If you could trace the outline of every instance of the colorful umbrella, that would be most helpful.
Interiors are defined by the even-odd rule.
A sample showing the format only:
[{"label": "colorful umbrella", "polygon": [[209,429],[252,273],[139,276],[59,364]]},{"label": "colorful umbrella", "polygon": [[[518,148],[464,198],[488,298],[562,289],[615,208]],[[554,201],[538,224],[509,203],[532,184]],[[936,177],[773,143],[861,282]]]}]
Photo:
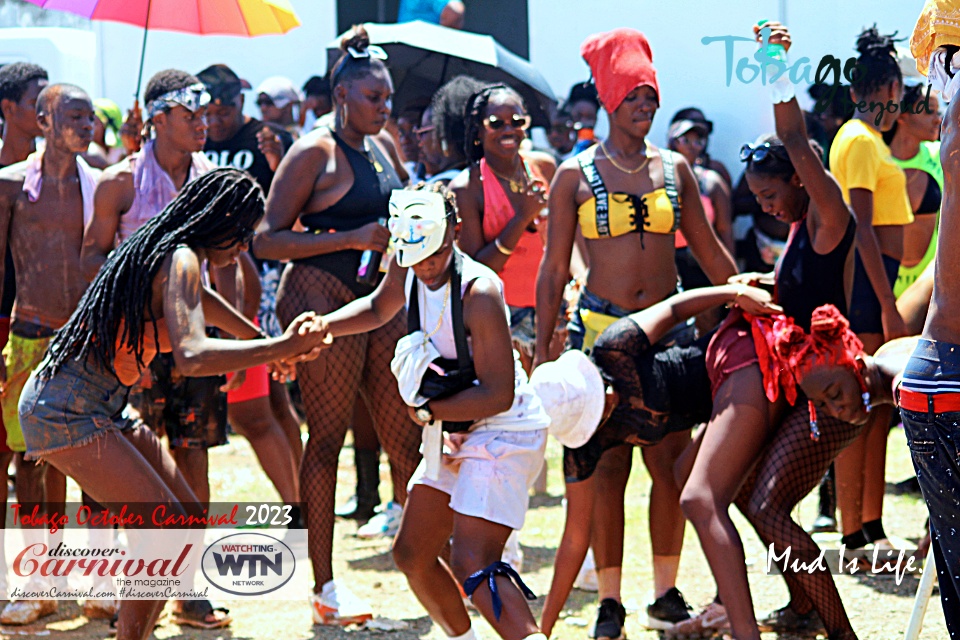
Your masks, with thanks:
[{"label": "colorful umbrella", "polygon": [[26,0],[31,3],[44,8],[69,12],[94,20],[116,21],[143,27],[144,33],[137,90],[139,96],[148,28],[199,34],[254,36],[285,33],[301,24],[288,0]]}]

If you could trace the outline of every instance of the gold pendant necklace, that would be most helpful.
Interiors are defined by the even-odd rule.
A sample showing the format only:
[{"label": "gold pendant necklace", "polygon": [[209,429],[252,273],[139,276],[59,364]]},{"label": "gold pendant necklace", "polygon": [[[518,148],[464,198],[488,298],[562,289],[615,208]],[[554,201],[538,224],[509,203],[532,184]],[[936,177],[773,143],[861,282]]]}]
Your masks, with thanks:
[{"label": "gold pendant necklace", "polygon": [[619,170],[627,174],[635,174],[640,172],[646,165],[650,158],[648,154],[642,163],[637,168],[633,169],[628,168],[621,165],[613,158],[606,148],[602,140],[599,145],[605,157]]},{"label": "gold pendant necklace", "polygon": [[505,176],[496,171],[488,162],[487,165],[497,178],[507,182],[510,190],[513,193],[519,193],[523,192],[525,187],[524,180],[526,174],[522,160],[520,165],[518,168],[520,172],[520,180],[516,180],[513,178]]}]

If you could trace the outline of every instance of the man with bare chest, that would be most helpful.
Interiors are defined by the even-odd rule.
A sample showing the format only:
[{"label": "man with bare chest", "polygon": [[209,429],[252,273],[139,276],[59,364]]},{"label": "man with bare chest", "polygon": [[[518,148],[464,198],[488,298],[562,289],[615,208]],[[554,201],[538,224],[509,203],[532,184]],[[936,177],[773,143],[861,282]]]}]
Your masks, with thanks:
[{"label": "man with bare chest", "polygon": [[[21,390],[29,375],[42,359],[52,334],[68,320],[88,285],[80,272],[80,251],[85,220],[93,215],[93,191],[100,172],[90,168],[78,154],[86,150],[92,138],[94,113],[91,100],[83,90],[71,85],[59,84],[43,88],[36,100],[36,118],[46,144],[42,151],[30,154],[26,160],[0,170],[0,256],[10,247],[15,267],[17,295],[12,314],[9,340],[3,352],[5,375],[0,401],[9,445],[15,452],[25,449],[19,422],[17,407]],[[56,610],[56,601],[27,601],[10,604],[0,616],[0,621],[7,624],[29,622]],[[19,495],[21,501],[48,503],[58,497],[43,489],[48,465],[28,466],[33,497]],[[0,264],[0,283],[6,268]],[[19,475],[26,471],[28,465],[21,465]]]}]

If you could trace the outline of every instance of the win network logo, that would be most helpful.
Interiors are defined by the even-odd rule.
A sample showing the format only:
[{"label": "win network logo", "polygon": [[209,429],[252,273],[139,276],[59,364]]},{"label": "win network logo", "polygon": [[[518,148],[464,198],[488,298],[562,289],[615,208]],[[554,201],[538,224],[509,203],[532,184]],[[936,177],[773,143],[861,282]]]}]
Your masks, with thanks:
[{"label": "win network logo", "polygon": [[293,551],[282,541],[263,533],[240,533],[224,537],[207,547],[202,557],[201,568],[206,579],[214,586],[225,592],[240,596],[260,596],[279,589],[293,577],[297,565]]}]

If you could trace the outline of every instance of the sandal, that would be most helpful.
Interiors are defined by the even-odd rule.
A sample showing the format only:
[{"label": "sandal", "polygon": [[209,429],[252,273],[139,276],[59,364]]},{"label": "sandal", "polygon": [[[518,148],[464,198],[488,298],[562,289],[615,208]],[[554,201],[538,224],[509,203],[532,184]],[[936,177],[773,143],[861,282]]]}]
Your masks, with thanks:
[{"label": "sandal", "polygon": [[209,600],[189,600],[179,602],[179,611],[174,611],[172,617],[174,623],[181,626],[188,626],[201,629],[216,629],[228,626],[232,621],[228,609],[221,607],[214,607]]}]

